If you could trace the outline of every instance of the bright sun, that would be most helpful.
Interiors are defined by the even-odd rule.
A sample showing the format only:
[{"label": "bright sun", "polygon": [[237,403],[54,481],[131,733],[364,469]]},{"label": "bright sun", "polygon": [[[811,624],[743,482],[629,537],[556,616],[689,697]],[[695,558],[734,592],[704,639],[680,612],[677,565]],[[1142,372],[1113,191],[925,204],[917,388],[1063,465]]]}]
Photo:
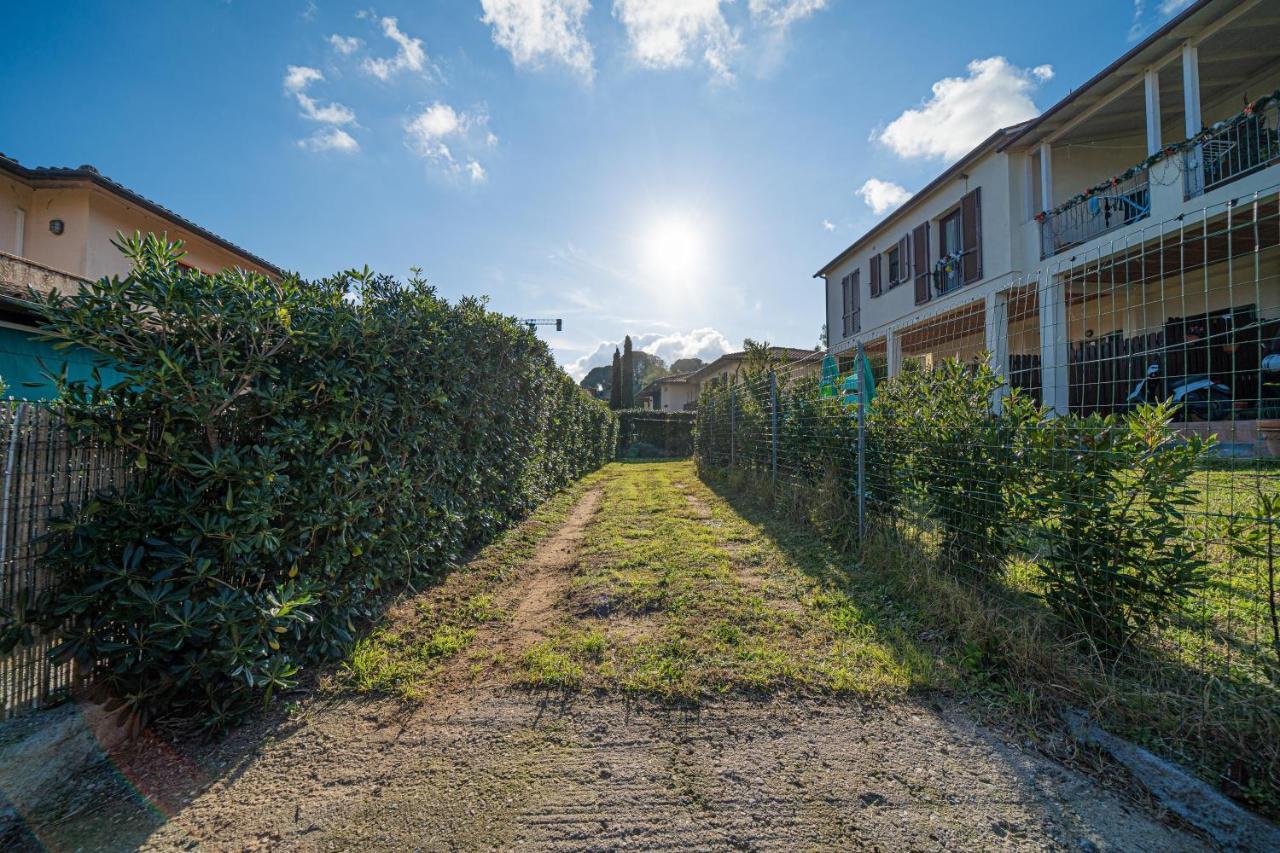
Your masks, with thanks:
[{"label": "bright sun", "polygon": [[660,287],[665,289],[675,285],[691,285],[701,275],[705,254],[704,236],[698,224],[689,217],[681,215],[669,215],[656,221],[645,235],[642,249],[646,269]]}]

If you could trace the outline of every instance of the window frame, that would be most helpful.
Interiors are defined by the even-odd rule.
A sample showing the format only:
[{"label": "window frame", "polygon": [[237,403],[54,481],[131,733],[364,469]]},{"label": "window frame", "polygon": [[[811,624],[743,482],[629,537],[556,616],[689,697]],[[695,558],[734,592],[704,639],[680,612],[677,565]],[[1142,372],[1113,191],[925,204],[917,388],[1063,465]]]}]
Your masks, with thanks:
[{"label": "window frame", "polygon": [[902,259],[899,245],[896,244],[885,252],[887,259],[886,263],[888,280],[888,289],[892,289],[902,283]]}]

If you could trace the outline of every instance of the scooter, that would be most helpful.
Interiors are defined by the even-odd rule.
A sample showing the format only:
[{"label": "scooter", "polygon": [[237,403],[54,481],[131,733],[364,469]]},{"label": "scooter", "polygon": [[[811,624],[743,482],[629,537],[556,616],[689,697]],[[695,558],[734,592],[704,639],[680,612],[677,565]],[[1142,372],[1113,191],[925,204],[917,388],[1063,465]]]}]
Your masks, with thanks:
[{"label": "scooter", "polygon": [[1231,388],[1207,375],[1186,376],[1182,381],[1166,391],[1164,378],[1160,374],[1160,367],[1156,362],[1148,366],[1145,377],[1137,383],[1126,398],[1126,408],[1132,409],[1142,404],[1170,400],[1179,405],[1181,419],[1189,421],[1198,420],[1208,421],[1229,419],[1237,406]]}]

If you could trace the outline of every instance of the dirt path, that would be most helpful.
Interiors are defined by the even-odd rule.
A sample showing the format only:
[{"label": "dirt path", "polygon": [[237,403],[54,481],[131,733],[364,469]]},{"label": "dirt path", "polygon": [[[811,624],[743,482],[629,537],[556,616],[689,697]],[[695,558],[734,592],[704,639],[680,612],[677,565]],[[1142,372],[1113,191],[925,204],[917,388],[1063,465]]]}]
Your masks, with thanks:
[{"label": "dirt path", "polygon": [[527,562],[521,583],[510,588],[503,602],[504,607],[512,613],[509,636],[513,651],[521,651],[537,640],[545,637],[563,614],[563,600],[569,588],[572,571],[576,563],[578,548],[585,530],[597,511],[601,496],[599,488],[587,492],[571,511],[563,525],[553,534],[542,542],[532,558]]},{"label": "dirt path", "polygon": [[1053,849],[1199,850],[1198,841],[1168,828],[1080,776],[972,726],[958,713],[945,714],[914,702],[889,707],[843,702],[718,702],[693,713],[587,695],[561,705],[509,693],[481,693],[447,715],[425,708],[405,719],[394,704],[353,701],[328,710],[264,750],[239,777],[213,786],[148,840],[147,849],[165,850],[200,841],[210,849],[494,849],[518,845],[541,849],[787,849],[834,846],[891,850]]},{"label": "dirt path", "polygon": [[[95,821],[34,821],[26,843],[51,849],[387,849],[455,850],[524,847],[547,850],[852,848],[880,850],[1203,850],[1202,842],[1095,782],[973,722],[955,703],[935,694],[879,699],[799,698],[782,693],[767,699],[719,697],[692,710],[611,691],[531,692],[504,685],[496,666],[479,679],[463,675],[480,658],[461,654],[445,663],[430,694],[413,701],[323,692],[304,699],[291,715],[258,722],[213,747],[192,743],[157,744],[119,756],[79,786],[122,799],[106,810],[80,804]],[[610,507],[602,487],[592,486],[491,595],[505,616],[478,628],[470,651],[483,650],[485,660],[516,656],[572,621],[569,592],[583,561],[584,540]],[[712,511],[704,496],[688,498],[700,522],[711,522]]]}]

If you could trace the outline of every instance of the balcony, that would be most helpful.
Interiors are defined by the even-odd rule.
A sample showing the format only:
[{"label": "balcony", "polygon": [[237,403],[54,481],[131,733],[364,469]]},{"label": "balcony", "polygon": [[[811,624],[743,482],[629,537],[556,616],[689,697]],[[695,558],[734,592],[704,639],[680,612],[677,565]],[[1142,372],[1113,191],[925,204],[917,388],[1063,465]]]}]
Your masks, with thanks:
[{"label": "balcony", "polygon": [[1149,217],[1151,203],[1147,169],[1141,169],[1126,178],[1115,180],[1107,189],[1089,192],[1049,212],[1040,215],[1041,259],[1047,258],[1074,246],[1080,245],[1111,231]]},{"label": "balcony", "polygon": [[1273,102],[1257,110],[1248,110],[1212,129],[1196,144],[1183,152],[1184,163],[1185,199],[1191,199],[1280,161],[1280,135],[1276,132],[1280,123],[1280,106]]}]

